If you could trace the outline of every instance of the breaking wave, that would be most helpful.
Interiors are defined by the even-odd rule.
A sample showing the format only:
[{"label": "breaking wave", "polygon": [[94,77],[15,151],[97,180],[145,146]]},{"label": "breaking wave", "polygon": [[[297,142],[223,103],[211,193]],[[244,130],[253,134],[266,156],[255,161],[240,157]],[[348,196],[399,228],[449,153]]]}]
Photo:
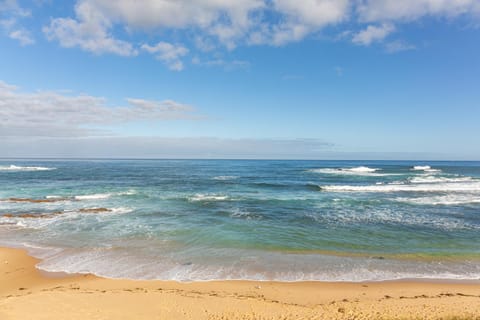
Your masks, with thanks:
[{"label": "breaking wave", "polygon": [[434,172],[441,172],[441,170],[437,169],[432,169],[430,166],[426,165],[424,166],[415,166],[410,170],[417,171]]},{"label": "breaking wave", "polygon": [[125,192],[107,193],[90,194],[84,195],[78,195],[74,196],[75,201],[76,200],[100,200],[107,199],[113,196],[133,195],[137,193],[133,190],[130,190]]},{"label": "breaking wave", "polygon": [[381,169],[367,167],[365,166],[358,166],[360,167],[346,168],[325,168],[313,169],[309,170],[310,172],[326,174],[339,175],[358,175],[362,176],[366,175],[368,176],[372,175],[377,176],[398,175],[398,174],[381,173],[377,172],[381,170]]},{"label": "breaking wave", "polygon": [[410,198],[400,197],[395,199],[396,201],[410,204],[421,205],[454,205],[475,204],[480,203],[480,194],[451,194],[447,195],[424,197],[414,197]]},{"label": "breaking wave", "polygon": [[384,192],[382,193],[391,192],[480,192],[480,184],[479,180],[474,182],[466,183],[457,182],[451,183],[443,183],[403,184],[399,183],[395,184],[362,185],[334,185],[320,186],[320,189],[324,191],[337,192]]},{"label": "breaking wave", "polygon": [[10,165],[8,166],[0,166],[0,171],[44,171],[55,170],[56,168],[43,167],[39,166],[22,166]]},{"label": "breaking wave", "polygon": [[110,193],[105,193],[101,194],[96,194],[84,195],[80,195],[74,196],[74,199],[79,200],[96,200],[107,199],[111,197],[113,195]]}]

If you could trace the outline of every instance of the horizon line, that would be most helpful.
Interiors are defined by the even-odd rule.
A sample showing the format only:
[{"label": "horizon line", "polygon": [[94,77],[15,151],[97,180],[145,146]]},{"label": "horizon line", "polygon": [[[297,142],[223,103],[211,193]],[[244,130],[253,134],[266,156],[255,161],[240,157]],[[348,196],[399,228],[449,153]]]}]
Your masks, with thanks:
[{"label": "horizon line", "polygon": [[126,157],[111,158],[109,157],[0,157],[0,161],[5,160],[111,160],[115,161],[134,160],[142,161],[161,160],[181,160],[210,161],[214,160],[227,161],[353,161],[355,162],[366,161],[406,162],[480,162],[480,160],[454,160],[450,159],[446,160],[420,159],[323,159],[287,158],[289,159],[283,158],[178,158],[174,157],[170,158],[167,157],[163,158],[148,158]]}]

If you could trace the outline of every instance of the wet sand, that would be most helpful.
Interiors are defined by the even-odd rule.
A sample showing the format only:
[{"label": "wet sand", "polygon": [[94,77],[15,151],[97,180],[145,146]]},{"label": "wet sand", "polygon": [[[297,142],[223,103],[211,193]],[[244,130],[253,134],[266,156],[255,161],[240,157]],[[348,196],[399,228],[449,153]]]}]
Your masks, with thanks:
[{"label": "wet sand", "polygon": [[47,274],[35,268],[38,260],[27,255],[25,251],[17,249],[0,248],[0,320],[42,319],[215,319],[427,319],[480,319],[480,282],[462,282],[400,281],[357,283],[300,282],[292,283],[241,281],[222,281],[183,283],[164,281],[144,281],[104,279],[91,275],[66,275]]}]

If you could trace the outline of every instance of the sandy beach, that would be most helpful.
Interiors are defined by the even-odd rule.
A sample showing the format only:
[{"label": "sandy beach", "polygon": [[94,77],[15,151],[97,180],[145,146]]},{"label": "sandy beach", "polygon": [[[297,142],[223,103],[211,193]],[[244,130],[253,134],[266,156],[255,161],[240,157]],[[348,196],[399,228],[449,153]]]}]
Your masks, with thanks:
[{"label": "sandy beach", "polygon": [[480,319],[480,283],[403,281],[368,283],[335,283],[313,282],[281,283],[275,282],[228,281],[184,283],[159,281],[142,281],[105,279],[90,275],[66,275],[47,274],[34,267],[38,260],[27,255],[25,251],[17,249],[0,248],[0,320],[40,319],[317,319]]}]

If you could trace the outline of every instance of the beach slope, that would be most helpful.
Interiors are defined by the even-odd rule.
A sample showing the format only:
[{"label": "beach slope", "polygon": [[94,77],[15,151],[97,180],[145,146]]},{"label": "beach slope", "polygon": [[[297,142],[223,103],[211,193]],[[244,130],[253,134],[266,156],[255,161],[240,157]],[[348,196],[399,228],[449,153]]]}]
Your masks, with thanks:
[{"label": "beach slope", "polygon": [[141,281],[105,279],[89,275],[60,276],[56,275],[46,275],[34,267],[39,261],[27,255],[24,250],[0,248],[0,320],[42,319],[263,319],[480,319],[480,283],[417,282],[413,281],[368,283],[338,283],[306,282],[294,283],[230,281],[183,283],[159,281]]}]

